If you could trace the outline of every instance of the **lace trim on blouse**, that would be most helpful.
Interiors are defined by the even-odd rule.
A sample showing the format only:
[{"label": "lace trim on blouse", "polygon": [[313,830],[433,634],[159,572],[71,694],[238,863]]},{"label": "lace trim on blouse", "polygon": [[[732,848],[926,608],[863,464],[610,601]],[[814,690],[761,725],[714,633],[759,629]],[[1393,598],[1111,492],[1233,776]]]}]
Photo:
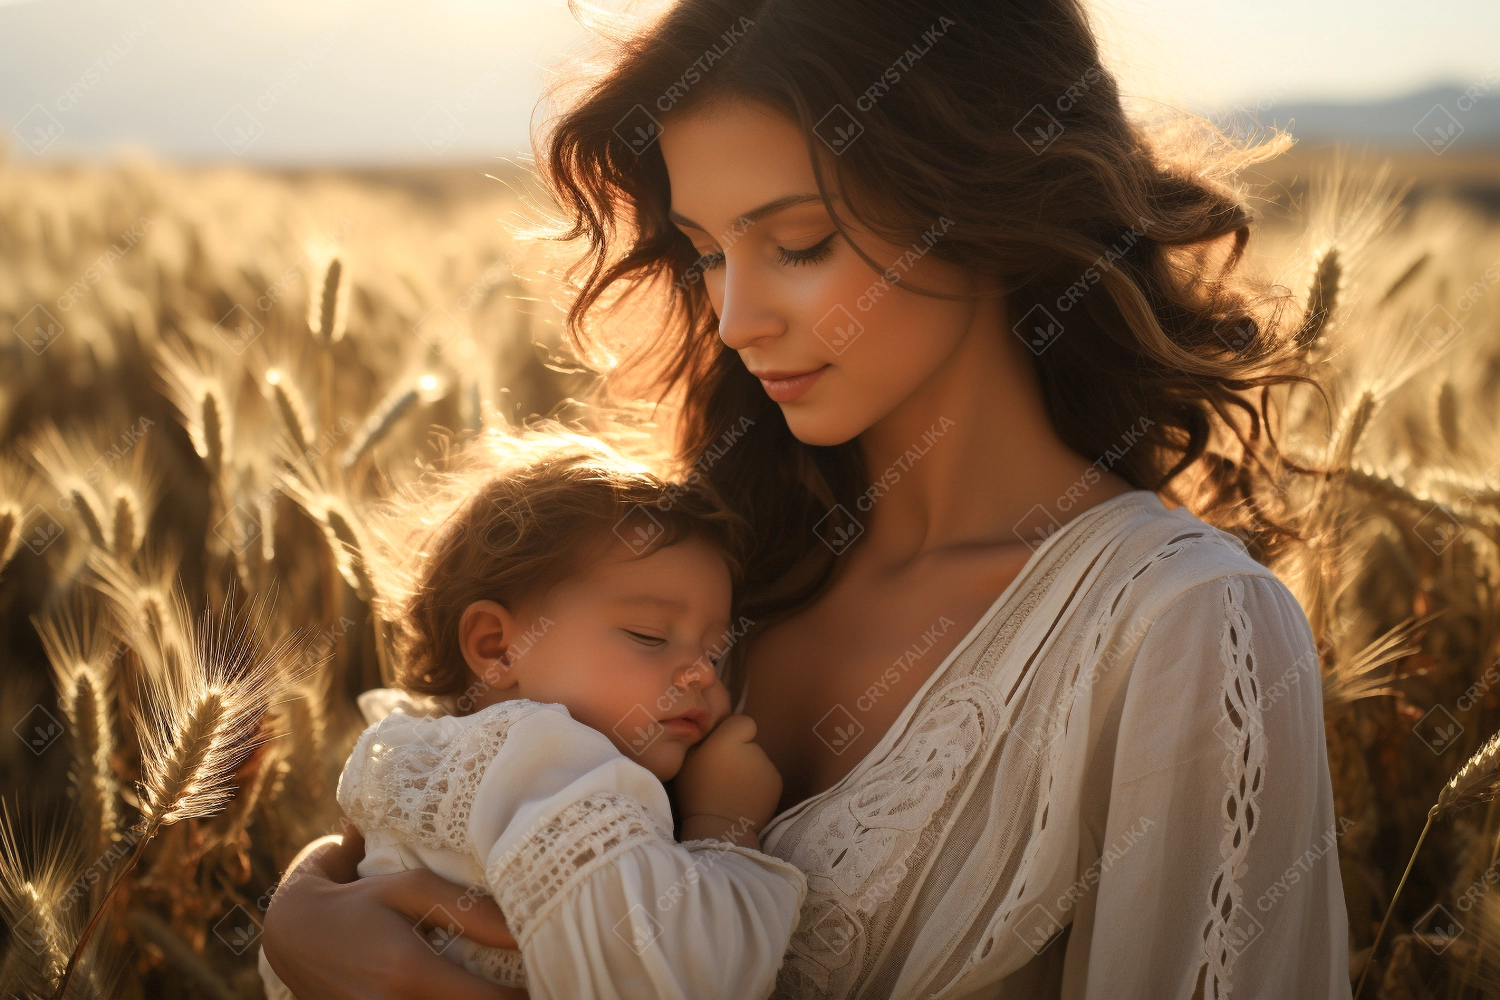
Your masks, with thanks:
[{"label": "lace trim on blouse", "polygon": [[1252,650],[1251,623],[1243,608],[1243,582],[1231,576],[1221,581],[1226,618],[1219,648],[1225,669],[1223,680],[1223,717],[1214,730],[1228,746],[1222,769],[1228,784],[1222,802],[1224,834],[1220,844],[1221,864],[1215,873],[1206,901],[1210,912],[1203,931],[1204,951],[1209,963],[1203,996],[1212,1000],[1232,995],[1231,970],[1236,956],[1259,932],[1259,923],[1243,908],[1240,881],[1248,868],[1245,858],[1259,819],[1258,798],[1263,785],[1266,747],[1259,701],[1259,683]]},{"label": "lace trim on blouse", "polygon": [[[402,838],[431,849],[455,851],[472,857],[475,853],[469,832],[469,822],[477,789],[487,767],[503,745],[511,725],[529,712],[497,712],[495,719],[469,726],[454,719],[416,719],[394,714],[363,735],[338,790],[339,803],[351,820],[362,830],[387,828]],[[383,743],[400,729],[421,722],[423,738],[399,745]]]},{"label": "lace trim on blouse", "polygon": [[492,862],[485,873],[518,944],[523,944],[529,929],[540,919],[565,889],[638,844],[656,839],[671,840],[670,832],[661,830],[653,816],[635,798],[617,793],[598,792],[568,804],[510,852]]}]

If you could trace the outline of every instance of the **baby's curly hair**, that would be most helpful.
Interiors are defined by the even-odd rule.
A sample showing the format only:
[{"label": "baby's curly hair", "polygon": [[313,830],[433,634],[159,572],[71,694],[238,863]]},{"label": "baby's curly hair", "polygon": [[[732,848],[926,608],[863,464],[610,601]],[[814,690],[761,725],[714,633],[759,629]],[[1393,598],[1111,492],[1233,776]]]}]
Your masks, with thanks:
[{"label": "baby's curly hair", "polygon": [[524,429],[488,428],[458,450],[451,451],[399,496],[381,505],[384,524],[375,529],[384,562],[379,610],[393,629],[396,683],[408,690],[430,695],[453,695],[472,680],[458,640],[460,618],[471,602],[490,599],[510,608],[540,598],[615,543],[640,556],[694,536],[705,540],[723,554],[737,595],[740,589],[747,524],[727,508],[699,475],[676,483],[597,438],[573,432],[551,422],[537,422]]}]

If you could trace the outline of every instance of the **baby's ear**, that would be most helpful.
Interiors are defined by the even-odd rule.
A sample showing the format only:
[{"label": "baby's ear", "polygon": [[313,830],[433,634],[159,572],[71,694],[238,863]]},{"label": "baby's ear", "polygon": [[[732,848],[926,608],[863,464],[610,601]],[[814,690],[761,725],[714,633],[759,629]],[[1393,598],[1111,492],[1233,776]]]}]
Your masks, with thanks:
[{"label": "baby's ear", "polygon": [[473,601],[465,610],[459,623],[459,637],[460,649],[469,668],[476,678],[498,689],[506,689],[515,685],[519,679],[510,669],[512,647],[519,632],[515,617],[502,605],[492,600]]}]

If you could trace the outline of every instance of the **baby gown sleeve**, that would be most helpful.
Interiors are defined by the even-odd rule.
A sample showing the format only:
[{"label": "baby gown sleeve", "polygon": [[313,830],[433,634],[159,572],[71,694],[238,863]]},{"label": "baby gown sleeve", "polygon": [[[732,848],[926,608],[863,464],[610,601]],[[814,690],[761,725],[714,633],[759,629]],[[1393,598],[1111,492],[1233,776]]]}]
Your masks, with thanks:
[{"label": "baby gown sleeve", "polygon": [[806,893],[805,876],[796,867],[768,855],[717,840],[674,842],[666,790],[650,771],[623,756],[604,735],[573,720],[562,706],[546,705],[512,722],[504,742],[477,784],[468,832],[484,864],[485,879],[520,944],[531,1000],[719,1000],[763,1000],[771,991]]}]

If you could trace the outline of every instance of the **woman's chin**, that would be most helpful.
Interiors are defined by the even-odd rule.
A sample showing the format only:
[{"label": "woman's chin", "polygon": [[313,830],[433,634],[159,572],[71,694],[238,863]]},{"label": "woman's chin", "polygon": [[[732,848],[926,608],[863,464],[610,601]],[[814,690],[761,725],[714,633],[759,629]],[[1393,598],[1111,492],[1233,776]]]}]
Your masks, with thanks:
[{"label": "woman's chin", "polygon": [[832,446],[842,444],[854,438],[865,429],[862,425],[835,416],[825,408],[800,408],[795,405],[782,405],[781,409],[790,431],[803,444],[818,446]]}]

